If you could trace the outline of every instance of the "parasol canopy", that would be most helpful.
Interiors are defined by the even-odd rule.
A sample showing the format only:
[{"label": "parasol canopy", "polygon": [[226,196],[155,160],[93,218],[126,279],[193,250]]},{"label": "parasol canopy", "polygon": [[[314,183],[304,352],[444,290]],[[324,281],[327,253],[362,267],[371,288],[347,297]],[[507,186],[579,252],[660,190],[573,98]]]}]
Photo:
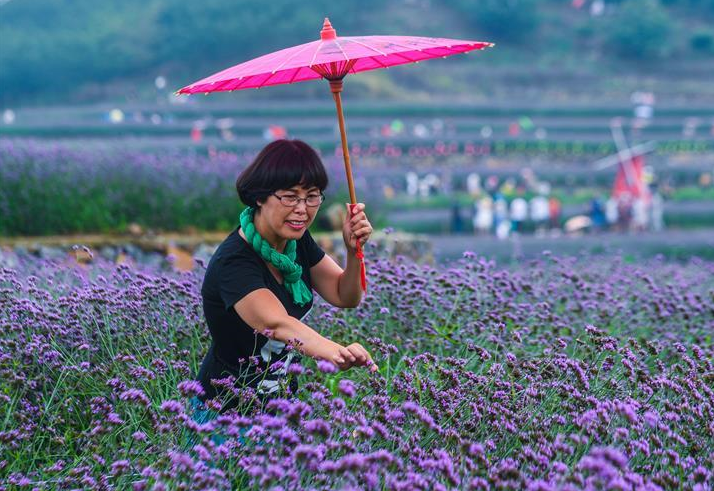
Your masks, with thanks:
[{"label": "parasol canopy", "polygon": [[341,79],[348,74],[377,69],[439,57],[443,57],[491,47],[493,43],[442,38],[403,36],[357,36],[339,37],[326,17],[319,40],[280,50],[228,68],[180,89],[177,93],[187,94],[237,90],[283,84],[287,84],[323,78],[330,80]]}]

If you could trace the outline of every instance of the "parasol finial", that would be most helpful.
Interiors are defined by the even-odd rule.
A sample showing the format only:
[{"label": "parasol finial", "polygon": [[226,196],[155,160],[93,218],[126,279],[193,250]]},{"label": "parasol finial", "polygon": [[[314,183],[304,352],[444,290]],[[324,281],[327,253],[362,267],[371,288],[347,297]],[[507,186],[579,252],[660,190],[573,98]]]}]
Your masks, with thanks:
[{"label": "parasol finial", "polygon": [[320,35],[322,40],[331,40],[336,38],[337,36],[335,29],[332,26],[327,16],[324,20],[323,26]]}]

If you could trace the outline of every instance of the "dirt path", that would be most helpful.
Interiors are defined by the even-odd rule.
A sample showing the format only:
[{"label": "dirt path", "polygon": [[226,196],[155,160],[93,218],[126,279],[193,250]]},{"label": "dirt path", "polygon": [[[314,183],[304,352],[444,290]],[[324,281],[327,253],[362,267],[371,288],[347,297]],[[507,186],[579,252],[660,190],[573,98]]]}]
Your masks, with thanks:
[{"label": "dirt path", "polygon": [[435,258],[440,262],[461,257],[464,251],[472,251],[480,255],[501,260],[508,260],[523,257],[537,257],[546,249],[557,255],[570,255],[584,252],[620,252],[626,255],[641,255],[646,256],[661,253],[671,257],[683,258],[693,255],[714,259],[714,229],[703,229],[699,230],[668,230],[656,233],[648,232],[637,234],[606,233],[581,236],[557,236],[537,237],[530,235],[515,236],[505,240],[500,240],[494,237],[467,235],[432,235],[428,236],[432,244]]}]

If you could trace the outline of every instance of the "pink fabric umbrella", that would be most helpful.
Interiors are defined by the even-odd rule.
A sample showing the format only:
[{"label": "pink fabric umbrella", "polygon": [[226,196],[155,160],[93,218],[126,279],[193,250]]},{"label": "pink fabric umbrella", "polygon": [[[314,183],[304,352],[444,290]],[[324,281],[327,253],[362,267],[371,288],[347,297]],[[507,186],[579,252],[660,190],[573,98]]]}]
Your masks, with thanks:
[{"label": "pink fabric umbrella", "polygon": [[[321,78],[328,80],[336,105],[341,136],[344,161],[352,206],[357,202],[353,182],[341,101],[342,81],[347,74],[354,73],[452,55],[492,47],[493,43],[451,39],[404,36],[361,36],[339,37],[327,18],[325,18],[319,40],[274,52],[231,67],[180,89],[176,94],[187,94],[229,91],[300,82]],[[366,277],[362,251],[358,240],[357,256],[362,264],[361,282],[363,290],[366,290]]]}]

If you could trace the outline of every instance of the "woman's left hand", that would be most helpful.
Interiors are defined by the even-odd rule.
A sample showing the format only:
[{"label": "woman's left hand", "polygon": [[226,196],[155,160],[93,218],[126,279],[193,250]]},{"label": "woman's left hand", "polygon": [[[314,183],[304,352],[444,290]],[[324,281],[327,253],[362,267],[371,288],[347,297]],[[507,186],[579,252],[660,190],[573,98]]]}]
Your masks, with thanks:
[{"label": "woman's left hand", "polygon": [[350,252],[354,252],[357,247],[357,240],[363,247],[371,235],[373,229],[364,211],[365,207],[365,203],[357,203],[354,207],[355,214],[353,216],[350,211],[351,204],[347,203],[347,213],[343,227],[343,238],[347,248]]}]

